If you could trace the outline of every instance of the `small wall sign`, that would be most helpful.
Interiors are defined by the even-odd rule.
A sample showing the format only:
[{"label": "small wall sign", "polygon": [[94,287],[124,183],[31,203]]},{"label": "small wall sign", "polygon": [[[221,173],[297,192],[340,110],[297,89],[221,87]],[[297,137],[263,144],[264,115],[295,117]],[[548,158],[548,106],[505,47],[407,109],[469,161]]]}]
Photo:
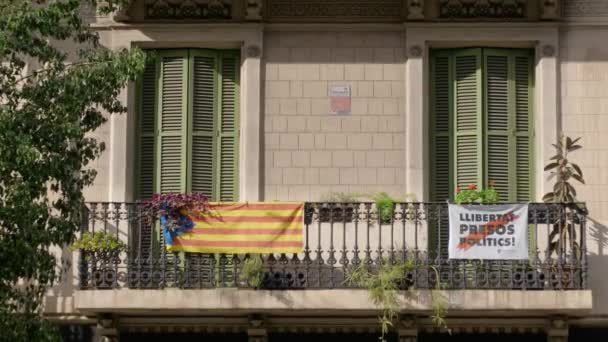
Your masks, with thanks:
[{"label": "small wall sign", "polygon": [[351,89],[350,85],[332,85],[329,87],[330,107],[330,114],[339,115],[351,115]]}]

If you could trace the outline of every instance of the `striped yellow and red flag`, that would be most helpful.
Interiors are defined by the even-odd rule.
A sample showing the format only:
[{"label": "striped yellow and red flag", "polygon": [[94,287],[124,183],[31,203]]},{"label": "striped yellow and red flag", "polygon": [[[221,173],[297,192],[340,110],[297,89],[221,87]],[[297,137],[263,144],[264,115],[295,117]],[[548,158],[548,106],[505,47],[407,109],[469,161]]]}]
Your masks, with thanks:
[{"label": "striped yellow and red flag", "polygon": [[177,252],[208,253],[227,253],[231,254],[250,253],[300,253],[303,249],[303,215],[304,203],[271,203],[255,202],[241,203],[211,202],[208,211],[194,212],[189,212],[188,216],[194,221],[194,228],[174,238],[173,244],[167,247],[168,251]]}]

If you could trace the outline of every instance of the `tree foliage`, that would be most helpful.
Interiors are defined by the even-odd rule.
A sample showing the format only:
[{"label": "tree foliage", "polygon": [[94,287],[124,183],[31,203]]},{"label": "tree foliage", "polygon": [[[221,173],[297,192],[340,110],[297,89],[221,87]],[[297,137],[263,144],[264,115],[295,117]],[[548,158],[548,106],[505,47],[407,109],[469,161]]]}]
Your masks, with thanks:
[{"label": "tree foliage", "polygon": [[[83,205],[83,188],[91,184],[96,174],[89,164],[104,150],[104,145],[88,134],[103,124],[109,114],[121,113],[125,109],[119,100],[119,94],[126,84],[142,72],[145,64],[145,55],[138,49],[110,51],[99,44],[99,38],[79,16],[82,0],[57,0],[43,3],[26,0],[0,0],[0,294],[0,341],[54,341],[59,339],[48,322],[41,319],[41,303],[44,295],[59,275],[57,259],[49,249],[53,246],[65,246],[71,243],[79,226]],[[73,56],[59,46],[75,45],[77,53]]]}]

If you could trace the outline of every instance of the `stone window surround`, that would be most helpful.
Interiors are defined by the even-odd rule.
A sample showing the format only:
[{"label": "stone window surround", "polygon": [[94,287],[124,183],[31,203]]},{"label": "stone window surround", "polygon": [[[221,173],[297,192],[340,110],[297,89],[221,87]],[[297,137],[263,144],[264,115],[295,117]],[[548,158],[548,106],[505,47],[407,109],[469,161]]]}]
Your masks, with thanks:
[{"label": "stone window surround", "polygon": [[430,85],[429,58],[429,50],[433,48],[454,48],[479,46],[496,47],[535,48],[535,79],[534,100],[535,134],[534,141],[535,155],[534,168],[535,199],[539,200],[550,186],[544,177],[543,166],[553,153],[552,145],[560,130],[560,113],[558,73],[559,30],[556,24],[445,24],[432,24],[406,24],[406,114],[405,124],[406,140],[406,190],[415,193],[420,200],[428,200],[430,192],[429,176],[430,156],[428,140],[429,122],[429,89]]},{"label": "stone window surround", "polygon": [[[113,49],[137,47],[152,49],[157,48],[194,48],[241,49],[240,128],[239,199],[243,201],[255,201],[261,197],[260,182],[260,129],[261,119],[260,115],[261,95],[261,54],[263,50],[262,32],[259,25],[223,25],[219,26],[200,24],[160,24],[156,25],[119,25],[110,32],[101,32],[105,46]],[[132,81],[121,93],[121,97],[127,105],[127,115],[115,115],[108,118],[110,140],[106,142],[110,159],[107,200],[116,202],[134,201],[135,167],[135,147],[137,89]]]}]

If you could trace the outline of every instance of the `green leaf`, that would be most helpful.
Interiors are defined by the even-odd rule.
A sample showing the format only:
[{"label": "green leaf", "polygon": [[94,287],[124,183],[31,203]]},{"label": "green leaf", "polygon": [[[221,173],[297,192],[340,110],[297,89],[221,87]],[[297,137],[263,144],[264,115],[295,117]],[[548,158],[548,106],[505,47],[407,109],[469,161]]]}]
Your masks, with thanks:
[{"label": "green leaf", "polygon": [[577,172],[582,178],[583,175],[581,168],[576,164],[572,163],[571,163],[571,165]]},{"label": "green leaf", "polygon": [[547,165],[546,165],[544,169],[546,171],[553,169],[559,166],[561,164],[557,163],[551,163]]},{"label": "green leaf", "polygon": [[572,178],[576,179],[578,181],[583,184],[585,184],[585,181],[584,180],[580,175],[576,174],[572,174]]}]

